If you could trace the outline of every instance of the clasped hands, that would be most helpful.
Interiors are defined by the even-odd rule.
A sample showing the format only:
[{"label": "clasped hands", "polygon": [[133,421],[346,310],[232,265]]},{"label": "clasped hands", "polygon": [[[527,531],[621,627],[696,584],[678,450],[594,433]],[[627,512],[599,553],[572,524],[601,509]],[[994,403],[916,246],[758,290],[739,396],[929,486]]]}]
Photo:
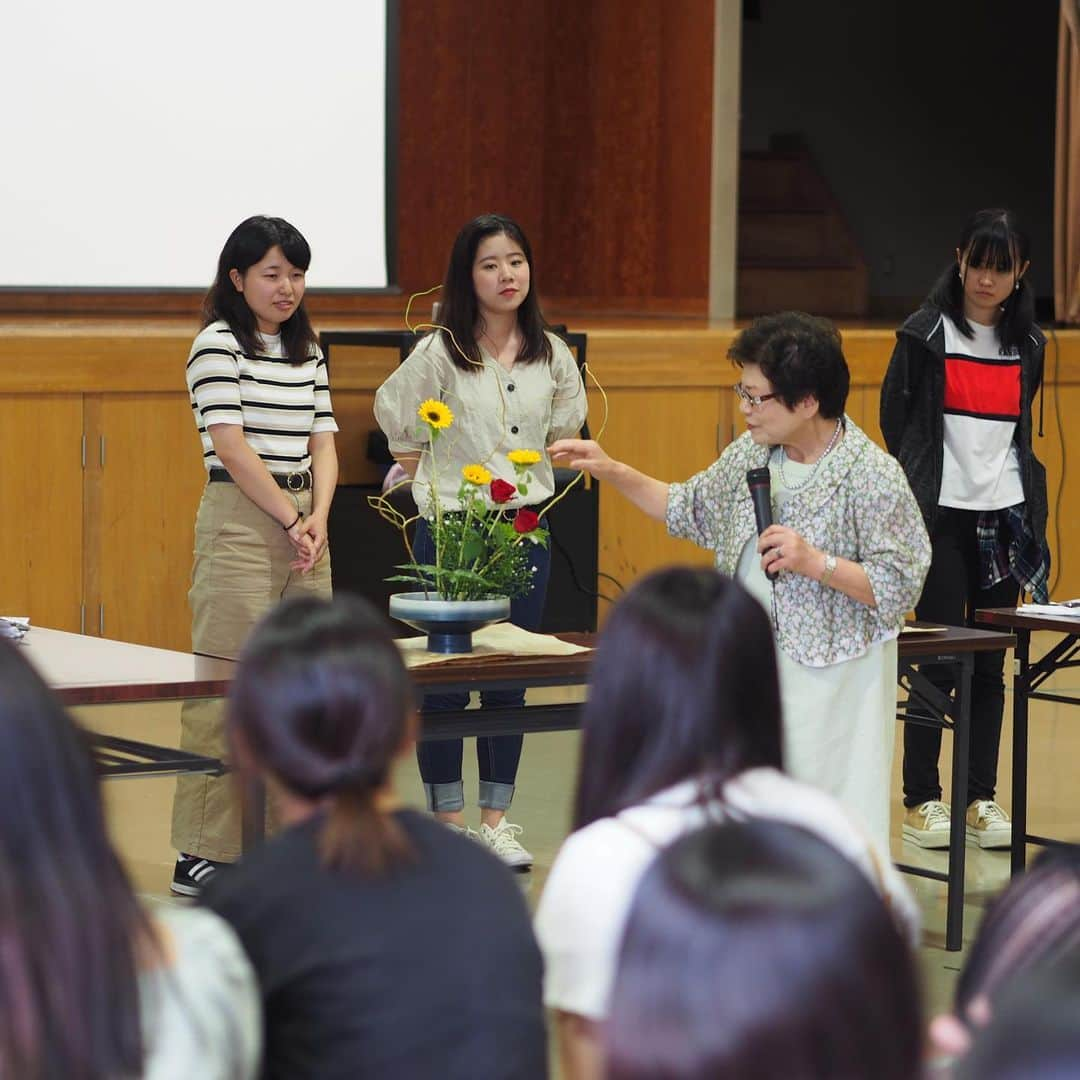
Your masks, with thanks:
[{"label": "clasped hands", "polygon": [[286,530],[286,534],[297,556],[290,564],[289,568],[302,574],[308,574],[325,553],[328,540],[326,515],[312,513],[309,517],[302,517]]}]

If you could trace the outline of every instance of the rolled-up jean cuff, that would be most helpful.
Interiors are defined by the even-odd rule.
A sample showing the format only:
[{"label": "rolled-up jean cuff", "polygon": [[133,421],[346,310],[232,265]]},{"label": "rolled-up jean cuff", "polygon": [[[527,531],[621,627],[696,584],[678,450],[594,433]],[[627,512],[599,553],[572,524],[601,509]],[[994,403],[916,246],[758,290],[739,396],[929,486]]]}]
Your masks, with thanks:
[{"label": "rolled-up jean cuff", "polygon": [[454,782],[429,784],[423,785],[425,791],[429,812],[458,812],[465,808],[463,782],[459,780]]},{"label": "rolled-up jean cuff", "polygon": [[490,781],[480,780],[478,788],[479,793],[478,804],[481,809],[506,810],[510,807],[515,789],[515,785]]}]

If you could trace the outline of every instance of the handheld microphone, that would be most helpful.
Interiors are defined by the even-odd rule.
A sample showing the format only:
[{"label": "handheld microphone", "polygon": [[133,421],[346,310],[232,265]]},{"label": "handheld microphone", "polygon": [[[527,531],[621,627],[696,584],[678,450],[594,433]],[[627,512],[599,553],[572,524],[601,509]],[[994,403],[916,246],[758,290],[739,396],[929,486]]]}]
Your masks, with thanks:
[{"label": "handheld microphone", "polygon": [[[764,467],[747,470],[747,481],[753,504],[756,523],[759,537],[772,523],[771,490],[771,479],[769,469]],[[778,576],[778,572],[767,568],[765,572],[769,581],[775,581]]]}]

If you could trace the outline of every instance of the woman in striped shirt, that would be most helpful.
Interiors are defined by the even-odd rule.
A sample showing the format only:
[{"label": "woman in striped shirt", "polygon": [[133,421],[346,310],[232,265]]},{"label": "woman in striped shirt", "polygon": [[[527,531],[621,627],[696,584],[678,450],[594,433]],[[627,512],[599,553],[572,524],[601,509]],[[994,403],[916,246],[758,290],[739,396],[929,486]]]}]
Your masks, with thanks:
[{"label": "woman in striped shirt", "polygon": [[[230,235],[219,258],[217,275],[203,304],[203,329],[195,339],[187,365],[187,384],[208,478],[196,519],[194,563],[190,593],[193,651],[235,659],[253,624],[284,597],[300,592],[330,596],[331,580],[327,541],[327,520],[338,471],[327,369],[303,302],[310,247],[298,230],[283,219],[258,216],[243,221]],[[195,896],[220,864],[234,861],[240,854],[240,831],[228,778],[187,776],[178,781],[171,836],[179,853],[172,888],[175,893]],[[219,702],[192,702],[183,707],[181,741],[185,749],[215,757],[225,757],[222,710]]]}]

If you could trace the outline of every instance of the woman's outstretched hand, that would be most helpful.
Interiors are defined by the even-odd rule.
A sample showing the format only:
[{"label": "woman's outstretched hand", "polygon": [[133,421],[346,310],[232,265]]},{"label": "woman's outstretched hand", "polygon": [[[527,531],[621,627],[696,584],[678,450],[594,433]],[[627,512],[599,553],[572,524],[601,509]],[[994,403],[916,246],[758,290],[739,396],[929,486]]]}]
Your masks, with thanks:
[{"label": "woman's outstretched hand", "polygon": [[592,440],[572,439],[561,439],[551,444],[547,450],[556,465],[586,472],[600,479],[604,479],[615,463],[597,442]]},{"label": "woman's outstretched hand", "polygon": [[663,522],[666,516],[668,493],[668,485],[610,457],[598,443],[592,440],[562,439],[554,442],[547,449],[554,464],[586,472],[598,480],[609,483],[649,516]]}]

